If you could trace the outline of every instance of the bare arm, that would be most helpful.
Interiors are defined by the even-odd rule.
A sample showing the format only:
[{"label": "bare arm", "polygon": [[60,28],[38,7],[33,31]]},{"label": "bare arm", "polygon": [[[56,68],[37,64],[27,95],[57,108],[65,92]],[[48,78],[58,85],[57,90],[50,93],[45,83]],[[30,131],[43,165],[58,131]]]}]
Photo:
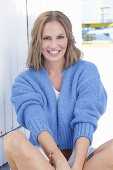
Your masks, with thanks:
[{"label": "bare arm", "polygon": [[86,159],[86,157],[88,150],[90,142],[88,138],[84,137],[81,137],[77,139],[75,146],[75,153],[74,160],[72,168],[72,170],[82,170],[84,163]]},{"label": "bare arm", "polygon": [[68,163],[66,159],[60,150],[60,148],[58,151],[58,147],[55,142],[52,136],[50,135],[48,131],[44,131],[40,133],[38,137],[38,140],[42,148],[47,156],[49,157],[49,153],[52,151],[56,150],[55,154],[52,155],[52,160],[56,167],[60,167],[59,170],[61,167],[61,170],[70,170]]}]

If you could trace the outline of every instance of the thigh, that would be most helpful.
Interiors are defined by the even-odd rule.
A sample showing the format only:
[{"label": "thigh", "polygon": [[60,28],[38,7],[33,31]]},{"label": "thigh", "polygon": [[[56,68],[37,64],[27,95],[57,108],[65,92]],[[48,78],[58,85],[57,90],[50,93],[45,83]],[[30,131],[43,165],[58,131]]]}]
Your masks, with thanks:
[{"label": "thigh", "polygon": [[[69,160],[68,161],[68,162],[70,166],[71,167],[72,167],[74,159],[75,152],[75,148],[74,148],[71,156]],[[89,154],[90,156],[93,151],[94,153],[95,148],[91,147],[89,147],[87,155],[88,158]]]},{"label": "thigh", "polygon": [[[55,170],[55,168],[51,166],[51,165],[46,159],[40,151],[34,146],[33,146],[25,136],[23,133],[19,132],[10,132],[5,138],[4,144],[5,144],[6,151],[6,155],[10,163],[12,159],[16,165],[17,169],[24,170],[46,170]],[[12,165],[10,165],[13,170]]]},{"label": "thigh", "polygon": [[84,166],[83,170],[107,170],[111,167],[113,161],[112,156],[110,153],[112,149],[111,149],[113,146],[113,140],[111,140],[107,142],[98,147],[97,149],[88,156],[84,165]]}]

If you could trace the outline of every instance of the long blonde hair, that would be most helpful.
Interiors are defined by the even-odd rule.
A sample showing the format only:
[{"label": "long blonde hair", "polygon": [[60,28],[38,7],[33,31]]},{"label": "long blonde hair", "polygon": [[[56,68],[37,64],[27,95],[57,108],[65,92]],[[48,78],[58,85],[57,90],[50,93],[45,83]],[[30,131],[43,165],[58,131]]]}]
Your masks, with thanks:
[{"label": "long blonde hair", "polygon": [[75,39],[72,32],[72,25],[68,17],[61,12],[59,11],[48,11],[39,15],[34,24],[31,34],[31,40],[30,44],[28,57],[27,60],[26,65],[28,68],[32,68],[36,70],[39,70],[44,64],[44,57],[42,53],[41,52],[41,46],[42,34],[45,23],[53,21],[57,21],[61,23],[64,28],[65,29],[68,41],[68,44],[65,56],[65,63],[64,68],[66,68],[70,67],[70,66],[75,64],[82,56],[82,52],[75,46]]}]

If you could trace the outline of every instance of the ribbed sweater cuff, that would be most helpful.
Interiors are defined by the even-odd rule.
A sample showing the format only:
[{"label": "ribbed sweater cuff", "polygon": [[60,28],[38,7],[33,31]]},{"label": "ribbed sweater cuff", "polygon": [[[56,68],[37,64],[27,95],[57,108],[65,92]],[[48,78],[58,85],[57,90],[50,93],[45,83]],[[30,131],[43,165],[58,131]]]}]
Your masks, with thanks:
[{"label": "ribbed sweater cuff", "polygon": [[38,119],[33,117],[32,120],[29,121],[28,126],[30,127],[28,127],[30,131],[32,134],[32,136],[35,142],[37,142],[37,138],[39,134],[43,131],[48,131],[52,136],[52,133],[50,129],[47,121],[41,121]]},{"label": "ribbed sweater cuff", "polygon": [[90,141],[90,146],[92,143],[94,130],[94,126],[90,123],[79,123],[75,125],[74,130],[74,136],[73,145],[75,145],[76,141],[79,137],[87,137]]},{"label": "ribbed sweater cuff", "polygon": [[39,108],[33,107],[34,108],[33,110],[31,105],[31,107],[29,106],[30,107],[26,108],[24,116],[26,124],[26,128],[31,132],[32,136],[36,143],[37,141],[38,143],[37,139],[38,135],[43,131],[47,131],[52,135],[51,129],[49,127],[48,121],[46,119],[44,113],[43,115],[43,111],[42,109],[38,107]]}]

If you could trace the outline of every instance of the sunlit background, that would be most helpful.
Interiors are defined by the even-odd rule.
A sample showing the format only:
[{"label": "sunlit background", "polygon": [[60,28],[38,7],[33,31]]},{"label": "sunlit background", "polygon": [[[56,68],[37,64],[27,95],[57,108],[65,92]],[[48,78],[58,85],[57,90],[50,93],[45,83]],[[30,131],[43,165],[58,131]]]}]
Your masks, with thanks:
[{"label": "sunlit background", "polygon": [[82,0],[82,35],[82,39],[83,43],[91,43],[89,42],[96,43],[108,43],[113,42],[113,1],[111,0]]},{"label": "sunlit background", "polygon": [[93,147],[97,148],[100,145],[113,137],[112,133],[113,125],[113,103],[112,105],[113,97],[113,65],[112,67],[113,59],[113,0],[73,0],[69,1],[59,0],[22,0],[0,0],[0,62],[0,125],[0,170],[8,170],[9,168],[6,163],[7,161],[4,153],[3,146],[3,139],[6,134],[10,131],[15,130],[19,130],[23,132],[28,136],[28,132],[24,129],[20,127],[16,120],[16,114],[12,105],[10,101],[11,91],[11,87],[14,80],[17,75],[21,72],[26,69],[25,64],[27,56],[29,43],[31,38],[31,30],[34,22],[37,16],[42,12],[49,10],[59,10],[65,13],[70,19],[72,23],[73,27],[73,33],[76,39],[77,47],[83,51],[84,55],[84,59],[92,62],[96,64],[98,68],[101,78],[107,92],[108,96],[108,103],[106,111],[99,121],[97,130],[94,134]]},{"label": "sunlit background", "polygon": [[82,5],[81,3],[82,11],[82,49],[84,53],[84,59],[88,60],[96,64],[100,73],[102,81],[104,85],[108,95],[108,103],[106,111],[99,121],[98,128],[96,132],[94,134],[93,146],[96,148],[101,144],[107,141],[108,140],[113,138],[112,132],[113,126],[113,103],[112,105],[113,99],[113,75],[112,77],[113,69],[113,65],[112,67],[113,59],[113,0],[82,0]]}]

